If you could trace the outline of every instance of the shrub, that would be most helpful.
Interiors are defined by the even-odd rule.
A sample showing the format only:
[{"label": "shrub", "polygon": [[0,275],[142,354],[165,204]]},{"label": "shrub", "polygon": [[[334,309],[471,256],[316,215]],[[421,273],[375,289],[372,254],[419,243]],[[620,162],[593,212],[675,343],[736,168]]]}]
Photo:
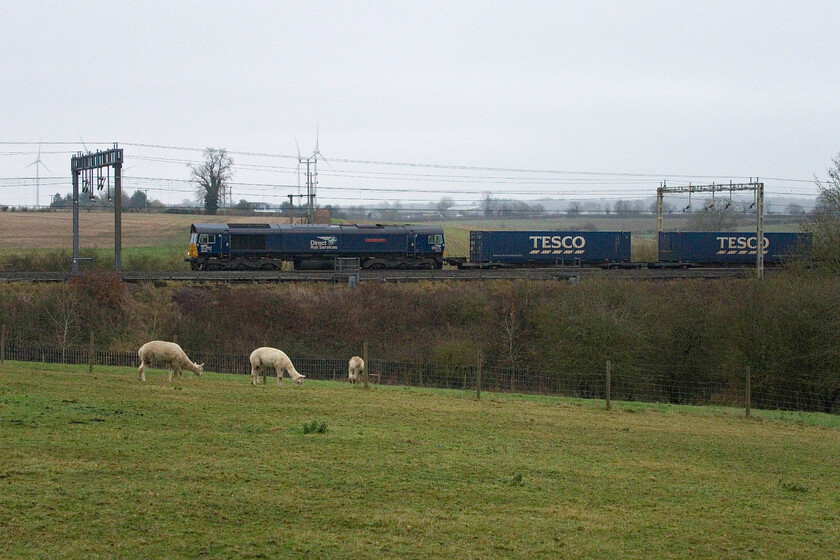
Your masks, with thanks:
[{"label": "shrub", "polygon": [[326,433],[327,429],[327,425],[325,421],[320,421],[314,420],[309,423],[305,423],[302,430],[303,434],[318,433]]}]

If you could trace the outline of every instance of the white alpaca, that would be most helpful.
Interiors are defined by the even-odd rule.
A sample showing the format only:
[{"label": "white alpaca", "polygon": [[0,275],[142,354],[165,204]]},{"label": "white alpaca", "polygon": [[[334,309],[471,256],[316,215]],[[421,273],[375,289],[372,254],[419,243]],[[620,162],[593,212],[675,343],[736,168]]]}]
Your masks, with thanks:
[{"label": "white alpaca", "polygon": [[276,372],[278,385],[281,385],[282,372],[285,371],[294,381],[297,386],[301,386],[305,376],[297,372],[288,356],[283,352],[277,349],[269,347],[260,347],[253,351],[250,356],[252,384],[257,385],[258,376],[265,368],[274,368]]},{"label": "white alpaca", "polygon": [[360,379],[365,367],[364,361],[361,357],[355,356],[349,360],[348,374],[348,378],[351,383],[355,384]]},{"label": "white alpaca", "polygon": [[168,381],[171,382],[174,374],[182,377],[182,370],[185,369],[192,371],[198,376],[202,376],[204,364],[196,364],[192,362],[178,344],[170,342],[156,340],[147,343],[141,346],[138,352],[141,362],[139,368],[139,379],[145,382],[145,370],[154,362],[161,365],[167,363]]}]

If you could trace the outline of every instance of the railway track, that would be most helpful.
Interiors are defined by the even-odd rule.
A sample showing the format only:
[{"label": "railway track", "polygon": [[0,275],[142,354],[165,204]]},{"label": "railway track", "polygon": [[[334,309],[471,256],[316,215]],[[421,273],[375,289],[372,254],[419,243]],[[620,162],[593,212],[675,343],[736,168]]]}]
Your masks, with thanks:
[{"label": "railway track", "polygon": [[[297,272],[271,271],[228,271],[202,272],[194,271],[138,272],[125,271],[120,274],[125,282],[134,283],[154,282],[235,283],[322,282],[344,283],[361,282],[396,282],[456,280],[467,281],[505,279],[526,279],[567,281],[571,282],[589,279],[660,280],[679,279],[755,278],[755,271],[750,268],[713,268],[657,269],[640,268],[607,270],[597,268],[553,267],[548,268],[459,270],[455,269],[429,270],[366,270],[346,272],[324,271],[301,271]],[[75,275],[62,272],[10,272],[0,271],[0,282],[6,283],[19,282],[65,282]],[[771,268],[764,273],[773,273]]]}]

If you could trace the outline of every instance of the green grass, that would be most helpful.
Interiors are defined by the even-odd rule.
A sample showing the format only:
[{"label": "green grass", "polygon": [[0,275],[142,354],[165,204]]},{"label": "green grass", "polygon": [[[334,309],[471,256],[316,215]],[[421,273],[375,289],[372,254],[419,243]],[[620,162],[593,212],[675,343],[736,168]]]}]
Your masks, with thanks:
[{"label": "green grass", "polygon": [[840,428],[833,416],[799,414],[790,421],[765,412],[758,420],[744,420],[736,410],[623,404],[608,412],[596,401],[483,394],[481,402],[462,392],[382,387],[367,391],[344,383],[307,381],[299,390],[289,381],[253,387],[248,376],[191,373],[169,385],[162,370],[147,371],[147,383],[140,383],[134,368],[96,368],[94,375],[79,367],[8,363],[0,366],[0,556],[7,558],[575,558],[836,558],[840,524]]},{"label": "green grass", "polygon": [[[179,246],[123,247],[122,252],[122,270],[133,271],[188,270],[190,266],[185,261],[187,251],[185,245]],[[72,253],[72,249],[0,249],[0,270],[15,270],[69,271]],[[93,263],[86,261],[80,262],[80,269],[114,270],[115,253],[113,248],[80,249],[80,257],[93,258]]]}]

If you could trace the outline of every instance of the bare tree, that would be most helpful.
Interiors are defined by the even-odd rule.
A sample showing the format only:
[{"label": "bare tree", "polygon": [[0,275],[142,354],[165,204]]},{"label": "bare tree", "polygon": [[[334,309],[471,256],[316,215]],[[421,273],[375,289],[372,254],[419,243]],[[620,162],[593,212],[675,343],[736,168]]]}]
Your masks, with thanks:
[{"label": "bare tree", "polygon": [[402,205],[398,200],[390,204],[388,202],[384,202],[381,212],[383,221],[399,221]]},{"label": "bare tree", "polygon": [[518,368],[525,354],[524,344],[528,337],[531,318],[536,301],[536,296],[532,284],[525,280],[513,285],[509,291],[499,294],[495,307],[495,323],[500,327],[499,336],[504,361],[512,368]]},{"label": "bare tree", "polygon": [[789,203],[786,208],[786,213],[792,216],[800,216],[806,213],[801,204],[795,203]]},{"label": "bare tree", "polygon": [[437,208],[442,218],[447,218],[447,212],[454,204],[454,200],[450,197],[442,197],[437,204]]},{"label": "bare tree", "polygon": [[819,190],[816,207],[805,229],[813,234],[812,249],[814,256],[834,268],[840,268],[840,153],[832,159],[832,166],[827,169],[828,180],[822,181],[815,177],[816,185]]},{"label": "bare tree", "polygon": [[615,201],[614,207],[614,211],[618,217],[627,217],[640,214],[642,212],[643,208],[641,201],[635,200],[622,200]]},{"label": "bare tree", "polygon": [[190,164],[191,178],[197,185],[196,190],[199,199],[203,201],[205,210],[208,214],[215,215],[219,207],[226,199],[230,192],[230,184],[233,174],[233,160],[227,153],[226,149],[207,148],[204,153],[205,161],[199,165]]},{"label": "bare tree", "polygon": [[690,228],[696,231],[723,231],[733,228],[736,222],[735,217],[735,206],[729,201],[715,203],[711,198],[705,200],[702,211],[695,212],[691,215],[690,224]]},{"label": "bare tree", "polygon": [[487,191],[482,193],[481,207],[483,210],[484,216],[488,217],[493,215],[494,211],[497,210],[498,205],[491,192]]},{"label": "bare tree", "polygon": [[65,362],[66,350],[70,342],[71,328],[77,319],[79,303],[78,295],[71,285],[66,283],[62,283],[58,291],[50,298],[45,307],[45,313],[55,328],[56,341],[59,345],[62,351],[62,363]]}]

